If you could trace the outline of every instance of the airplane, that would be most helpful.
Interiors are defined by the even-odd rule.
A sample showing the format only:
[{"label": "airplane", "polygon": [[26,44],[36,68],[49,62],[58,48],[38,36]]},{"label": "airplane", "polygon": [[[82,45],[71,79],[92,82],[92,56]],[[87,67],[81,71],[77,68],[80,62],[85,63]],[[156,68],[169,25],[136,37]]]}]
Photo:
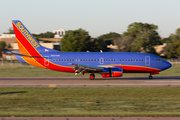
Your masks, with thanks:
[{"label": "airplane", "polygon": [[27,63],[34,66],[40,67],[46,69],[58,71],[62,72],[66,72],[75,73],[75,75],[80,74],[90,73],[90,77],[89,75],[90,80],[94,80],[95,78],[95,73],[97,73],[101,74],[103,78],[108,77],[122,77],[124,72],[125,73],[150,73],[149,78],[150,79],[154,78],[153,77],[152,75],[159,74],[159,72],[167,69],[171,67],[172,65],[168,62],[164,60],[160,57],[152,54],[143,53],[127,52],[102,52],[104,51],[96,52],[62,52],[51,49],[41,46],[38,42],[31,34],[22,23],[20,20],[12,20],[12,23],[16,37],[17,42],[19,49],[19,53],[14,53],[17,60]]}]

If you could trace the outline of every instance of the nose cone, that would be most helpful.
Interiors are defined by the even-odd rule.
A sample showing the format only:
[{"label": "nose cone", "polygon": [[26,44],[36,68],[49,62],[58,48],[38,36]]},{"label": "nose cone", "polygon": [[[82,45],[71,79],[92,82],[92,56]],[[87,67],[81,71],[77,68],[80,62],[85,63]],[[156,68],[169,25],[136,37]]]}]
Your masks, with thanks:
[{"label": "nose cone", "polygon": [[165,65],[164,63],[164,70],[169,68],[172,67],[172,64],[166,61],[164,61]]}]

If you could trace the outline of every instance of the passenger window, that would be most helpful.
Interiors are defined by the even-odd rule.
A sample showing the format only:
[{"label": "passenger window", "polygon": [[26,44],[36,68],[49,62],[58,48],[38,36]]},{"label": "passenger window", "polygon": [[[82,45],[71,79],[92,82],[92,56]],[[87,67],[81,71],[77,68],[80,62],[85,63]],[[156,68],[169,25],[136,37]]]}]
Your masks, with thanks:
[{"label": "passenger window", "polygon": [[121,62],[121,59],[120,60]]},{"label": "passenger window", "polygon": [[90,59],[89,60],[90,62]]},{"label": "passenger window", "polygon": [[71,60],[74,61],[74,59]]},{"label": "passenger window", "polygon": [[55,60],[56,59],[52,60],[55,61]]},{"label": "passenger window", "polygon": [[82,60],[85,61],[85,59]]},{"label": "passenger window", "polygon": [[96,59],[93,60],[96,61]]},{"label": "passenger window", "polygon": [[133,61],[133,59],[130,60]]},{"label": "passenger window", "polygon": [[70,60],[71,62],[71,59]]},{"label": "passenger window", "polygon": [[63,59],[62,60],[63,62]]},{"label": "passenger window", "polygon": [[130,61],[130,59],[127,60]]},{"label": "passenger window", "polygon": [[63,60],[66,61],[66,59]]},{"label": "passenger window", "polygon": [[113,60],[116,61],[116,59]]},{"label": "passenger window", "polygon": [[77,59],[74,60],[77,61]]}]

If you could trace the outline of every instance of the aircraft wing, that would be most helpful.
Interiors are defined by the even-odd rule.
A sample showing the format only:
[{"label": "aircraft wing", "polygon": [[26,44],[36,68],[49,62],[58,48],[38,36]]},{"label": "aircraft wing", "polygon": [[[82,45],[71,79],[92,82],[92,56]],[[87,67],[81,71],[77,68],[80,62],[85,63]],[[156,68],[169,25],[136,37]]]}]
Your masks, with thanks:
[{"label": "aircraft wing", "polygon": [[70,63],[70,65],[74,65],[75,66],[74,69],[75,71],[76,69],[75,73],[77,73],[78,72],[83,74],[85,71],[96,72],[102,72],[104,68],[103,67],[99,67],[85,64],[78,63],[80,64],[74,63]]}]

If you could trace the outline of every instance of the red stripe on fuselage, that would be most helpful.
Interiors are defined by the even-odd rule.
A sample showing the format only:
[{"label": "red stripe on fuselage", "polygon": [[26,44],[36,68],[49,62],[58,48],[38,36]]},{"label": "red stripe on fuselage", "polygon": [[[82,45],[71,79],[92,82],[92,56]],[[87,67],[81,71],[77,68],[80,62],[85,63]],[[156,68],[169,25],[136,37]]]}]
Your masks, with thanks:
[{"label": "red stripe on fuselage", "polygon": [[123,69],[123,73],[150,73],[158,71],[162,71],[160,69],[152,68],[151,67],[139,66],[125,65],[114,65],[114,67],[122,67]]}]

